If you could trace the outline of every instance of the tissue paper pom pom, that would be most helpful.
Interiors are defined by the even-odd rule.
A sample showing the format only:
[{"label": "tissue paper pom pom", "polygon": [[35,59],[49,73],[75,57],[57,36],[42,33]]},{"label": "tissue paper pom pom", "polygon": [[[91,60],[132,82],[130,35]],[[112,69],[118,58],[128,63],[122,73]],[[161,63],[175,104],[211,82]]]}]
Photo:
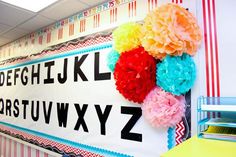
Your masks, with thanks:
[{"label": "tissue paper pom pom", "polygon": [[186,54],[181,55],[183,56],[170,56],[168,55],[162,62],[157,64],[157,85],[159,86],[166,91],[176,95],[180,95],[185,93],[190,90],[190,89],[193,85],[196,78],[196,69],[195,64],[191,57]]},{"label": "tissue paper pom pom", "polygon": [[116,81],[117,90],[127,99],[134,102],[141,103],[142,103],[145,97],[151,90],[155,85],[156,77],[155,73],[156,69],[156,63],[155,59],[146,52],[143,48],[144,47],[140,47],[129,51],[121,54],[121,55],[116,65],[114,72],[114,77]]},{"label": "tissue paper pom pom", "polygon": [[120,55],[116,50],[112,49],[111,52],[110,51],[107,57],[107,65],[112,72],[114,72],[114,69],[117,62],[120,56]]},{"label": "tissue paper pom pom", "polygon": [[136,48],[141,45],[140,36],[141,38],[141,26],[139,24],[133,23],[127,23],[120,26],[116,29],[113,32],[114,45],[115,49],[116,50],[120,53],[131,50],[131,49]]},{"label": "tissue paper pom pom", "polygon": [[183,51],[191,55],[195,54],[201,42],[201,32],[196,20],[194,16],[184,8],[178,5],[174,4],[166,4],[149,13],[145,19],[145,23],[144,23],[142,31],[143,35],[142,41],[142,45],[148,53],[158,59],[163,59],[167,54],[174,55],[182,55]]},{"label": "tissue paper pom pom", "polygon": [[144,102],[142,106],[142,112],[145,119],[154,127],[172,127],[176,125],[182,118],[184,116],[185,108],[185,100],[184,96],[175,96],[170,93],[164,91],[159,87],[155,87],[147,96],[144,100]]}]

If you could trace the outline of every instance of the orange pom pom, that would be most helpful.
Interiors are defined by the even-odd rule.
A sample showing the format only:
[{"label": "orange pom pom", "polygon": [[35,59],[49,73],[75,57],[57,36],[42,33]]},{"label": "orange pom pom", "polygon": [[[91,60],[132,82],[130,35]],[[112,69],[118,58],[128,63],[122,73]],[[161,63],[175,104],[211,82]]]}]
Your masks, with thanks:
[{"label": "orange pom pom", "polygon": [[144,23],[142,31],[143,35],[142,41],[142,45],[145,49],[151,55],[157,59],[163,59],[167,54],[172,55],[182,55],[183,51],[191,55],[195,54],[201,42],[201,38],[202,38],[200,29],[194,16],[189,12],[185,9],[178,5],[174,4],[166,4],[149,13],[145,19],[145,23]]}]

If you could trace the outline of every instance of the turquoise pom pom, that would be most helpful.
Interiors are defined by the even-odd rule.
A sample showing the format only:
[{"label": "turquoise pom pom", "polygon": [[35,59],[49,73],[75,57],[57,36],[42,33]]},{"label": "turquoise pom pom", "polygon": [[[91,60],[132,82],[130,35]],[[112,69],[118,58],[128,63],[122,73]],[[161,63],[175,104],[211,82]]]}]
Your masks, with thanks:
[{"label": "turquoise pom pom", "polygon": [[166,58],[161,62],[157,64],[157,76],[156,74],[157,85],[159,86],[166,91],[178,96],[187,92],[190,90],[194,83],[196,78],[196,67],[194,62],[192,58],[188,54],[184,54],[181,56],[166,56]]},{"label": "turquoise pom pom", "polygon": [[110,51],[107,57],[107,65],[112,72],[114,72],[115,66],[120,56],[120,55],[116,50],[112,49],[111,52]]}]

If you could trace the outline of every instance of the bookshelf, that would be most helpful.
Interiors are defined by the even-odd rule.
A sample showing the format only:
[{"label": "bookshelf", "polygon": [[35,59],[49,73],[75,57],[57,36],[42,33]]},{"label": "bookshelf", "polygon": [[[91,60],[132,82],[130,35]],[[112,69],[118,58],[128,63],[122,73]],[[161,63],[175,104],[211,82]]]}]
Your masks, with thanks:
[{"label": "bookshelf", "polygon": [[197,116],[198,122],[197,133],[198,131],[198,137],[202,138],[215,139],[221,140],[234,141],[236,142],[236,97],[200,97],[198,100],[198,106],[197,108],[198,112]]}]

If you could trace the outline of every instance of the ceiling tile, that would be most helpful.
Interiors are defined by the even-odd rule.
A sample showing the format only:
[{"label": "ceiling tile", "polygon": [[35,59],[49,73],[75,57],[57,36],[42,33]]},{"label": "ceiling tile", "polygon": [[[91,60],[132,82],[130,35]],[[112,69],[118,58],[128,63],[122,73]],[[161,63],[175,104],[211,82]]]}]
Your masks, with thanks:
[{"label": "ceiling tile", "polygon": [[12,40],[2,37],[0,37],[0,45],[2,45],[6,44]]},{"label": "ceiling tile", "polygon": [[0,19],[1,23],[12,26],[14,26],[21,23],[22,22],[35,15],[35,13],[22,9],[16,7],[11,5],[9,5],[5,3],[0,1]]},{"label": "ceiling tile", "polygon": [[48,18],[41,15],[38,15],[28,21],[18,26],[19,28],[30,31],[36,31],[38,29],[48,25],[57,21]]},{"label": "ceiling tile", "polygon": [[99,4],[103,4],[101,3],[106,2],[109,0],[78,0],[84,3],[89,5],[91,7],[95,6]]},{"label": "ceiling tile", "polygon": [[89,5],[85,5],[87,4],[81,2],[77,0],[63,0],[47,8],[41,12],[38,14],[40,14],[52,19],[59,20],[69,16],[86,9],[89,8]]},{"label": "ceiling tile", "polygon": [[17,28],[16,28],[12,30],[3,34],[2,37],[13,40],[21,37],[28,33],[30,33],[30,31],[27,32],[27,31]]},{"label": "ceiling tile", "polygon": [[2,24],[0,22],[0,34],[5,31],[9,29],[10,27],[8,25]]}]

